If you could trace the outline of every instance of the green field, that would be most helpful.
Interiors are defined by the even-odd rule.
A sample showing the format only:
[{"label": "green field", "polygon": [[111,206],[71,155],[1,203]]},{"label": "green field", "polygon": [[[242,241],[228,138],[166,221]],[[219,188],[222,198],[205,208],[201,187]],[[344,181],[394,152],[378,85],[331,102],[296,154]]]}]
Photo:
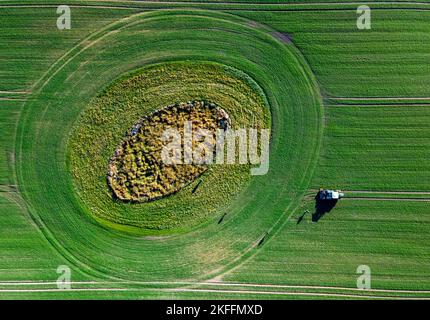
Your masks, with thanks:
[{"label": "green field", "polygon": [[[0,1],[0,54],[0,299],[176,299],[345,299],[430,298],[430,108],[430,4],[401,1],[388,3],[368,2],[372,9],[372,30],[356,29],[357,4],[307,1],[191,1],[159,2],[131,1],[71,1],[72,29],[57,30],[56,1]],[[142,117],[169,104],[196,99],[213,101],[225,109],[238,126],[271,127],[270,170],[265,176],[249,176],[249,167],[214,167],[179,192],[154,202],[134,204],[112,201],[106,181],[107,163],[126,132]],[[330,211],[314,219],[315,193],[320,187],[342,189],[346,196]],[[372,272],[372,289],[357,290],[357,266],[368,265]],[[57,266],[71,267],[71,289],[57,289]]]}]

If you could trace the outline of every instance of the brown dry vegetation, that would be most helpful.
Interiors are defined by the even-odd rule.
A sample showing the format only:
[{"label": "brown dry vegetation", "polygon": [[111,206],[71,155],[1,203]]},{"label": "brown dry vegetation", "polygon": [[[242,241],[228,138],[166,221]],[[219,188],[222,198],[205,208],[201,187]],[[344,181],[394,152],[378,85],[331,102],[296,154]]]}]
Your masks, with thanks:
[{"label": "brown dry vegetation", "polygon": [[[209,167],[203,164],[167,164],[163,161],[161,153],[166,144],[162,139],[163,132],[168,129],[174,129],[181,133],[181,150],[184,150],[185,141],[183,131],[186,122],[192,122],[194,132],[198,129],[205,129],[215,134],[216,130],[223,127],[223,123],[228,123],[229,119],[225,111],[214,104],[203,101],[191,101],[187,103],[177,103],[156,111],[149,116],[144,117],[132,128],[116,151],[109,164],[107,179],[109,185],[116,197],[122,200],[128,201],[143,202],[157,199],[169,195],[178,191],[183,187],[193,181]],[[198,142],[195,135],[192,141],[193,149]]]}]

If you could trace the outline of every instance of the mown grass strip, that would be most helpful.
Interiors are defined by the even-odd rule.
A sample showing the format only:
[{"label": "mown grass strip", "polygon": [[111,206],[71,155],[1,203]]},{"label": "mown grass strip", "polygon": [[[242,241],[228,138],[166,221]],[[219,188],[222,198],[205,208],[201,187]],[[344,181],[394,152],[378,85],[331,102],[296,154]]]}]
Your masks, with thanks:
[{"label": "mown grass strip", "polygon": [[325,187],[349,190],[404,191],[429,191],[430,171],[430,163],[424,160],[430,157],[430,132],[428,125],[430,118],[430,108],[417,106],[398,106],[394,107],[372,106],[365,107],[359,106],[327,108],[326,123],[327,127],[324,142],[323,152],[320,159],[318,171],[313,184],[315,189]]},{"label": "mown grass strip", "polygon": [[[356,287],[357,276],[356,270],[359,265],[368,265],[371,270],[372,288],[377,289],[410,290],[424,290],[428,291],[430,287],[428,266],[430,258],[426,245],[429,240],[430,217],[429,213],[430,203],[426,202],[386,201],[358,201],[343,199],[331,211],[324,214],[317,222],[312,222],[315,202],[311,200],[304,203],[302,208],[295,214],[286,227],[251,260],[238,269],[224,277],[224,281],[257,283],[266,284],[272,283],[294,285]],[[302,220],[298,220],[305,210],[309,210]]]}]

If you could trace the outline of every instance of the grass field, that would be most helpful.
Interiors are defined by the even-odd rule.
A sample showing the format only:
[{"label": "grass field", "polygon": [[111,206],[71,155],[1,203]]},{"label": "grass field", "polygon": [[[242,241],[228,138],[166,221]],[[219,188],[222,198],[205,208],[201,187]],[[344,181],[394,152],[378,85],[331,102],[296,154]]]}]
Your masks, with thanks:
[{"label": "grass field", "polygon": [[[72,29],[60,31],[56,28],[56,2],[27,0],[18,2],[0,0],[0,40],[8,45],[0,47],[0,261],[0,299],[137,298],[227,299],[232,298],[273,299],[430,298],[430,166],[430,133],[429,4],[408,2],[374,3],[371,30],[356,30],[356,4],[307,1],[181,1],[173,3],[136,1],[68,1],[72,11]],[[209,174],[197,195],[190,193],[195,184],[157,203],[121,204],[111,202],[105,179],[107,163],[123,135],[140,117],[158,108],[195,98],[215,100],[243,125],[262,123],[271,126],[270,169],[265,176],[247,176],[243,168],[221,183],[222,167]],[[344,189],[346,196],[331,210],[312,222],[315,203],[313,196],[320,187]],[[66,265],[72,269],[72,290],[57,290],[57,266]],[[372,290],[357,290],[357,266],[368,265],[372,271]],[[153,69],[161,68],[140,86],[134,80],[122,88],[118,79],[130,79],[130,75]],[[160,229],[160,225],[169,227],[158,234],[144,228]],[[86,168],[76,180],[76,166]],[[93,128],[107,133],[95,138]],[[78,155],[91,153],[87,158]]]}]

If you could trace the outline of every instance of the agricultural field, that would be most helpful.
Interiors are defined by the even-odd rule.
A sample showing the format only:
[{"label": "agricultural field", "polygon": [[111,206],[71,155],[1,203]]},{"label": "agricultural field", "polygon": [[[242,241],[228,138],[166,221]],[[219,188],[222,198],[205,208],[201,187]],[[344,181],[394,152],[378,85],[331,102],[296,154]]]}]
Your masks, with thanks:
[{"label": "agricultural field", "polygon": [[[57,20],[65,11],[57,12],[58,2],[49,0],[0,0],[0,179],[0,299],[430,299],[430,1],[367,1],[371,11],[371,29],[357,28],[357,1],[266,0],[256,1],[173,1],[71,0],[62,2],[70,9],[70,27],[60,28]],[[320,188],[343,191],[343,199],[328,203],[318,198]],[[162,155],[177,159],[175,150],[163,154],[161,140],[179,148],[180,162],[166,164]],[[203,130],[199,140],[187,140],[187,124]],[[211,160],[203,165],[186,162],[189,155]],[[220,138],[228,149],[226,154],[213,146]],[[243,160],[241,152],[250,150],[253,144],[256,154]],[[241,149],[242,137],[248,137],[249,148]],[[225,132],[239,133],[232,141]],[[166,128],[175,129],[166,139]]]}]

